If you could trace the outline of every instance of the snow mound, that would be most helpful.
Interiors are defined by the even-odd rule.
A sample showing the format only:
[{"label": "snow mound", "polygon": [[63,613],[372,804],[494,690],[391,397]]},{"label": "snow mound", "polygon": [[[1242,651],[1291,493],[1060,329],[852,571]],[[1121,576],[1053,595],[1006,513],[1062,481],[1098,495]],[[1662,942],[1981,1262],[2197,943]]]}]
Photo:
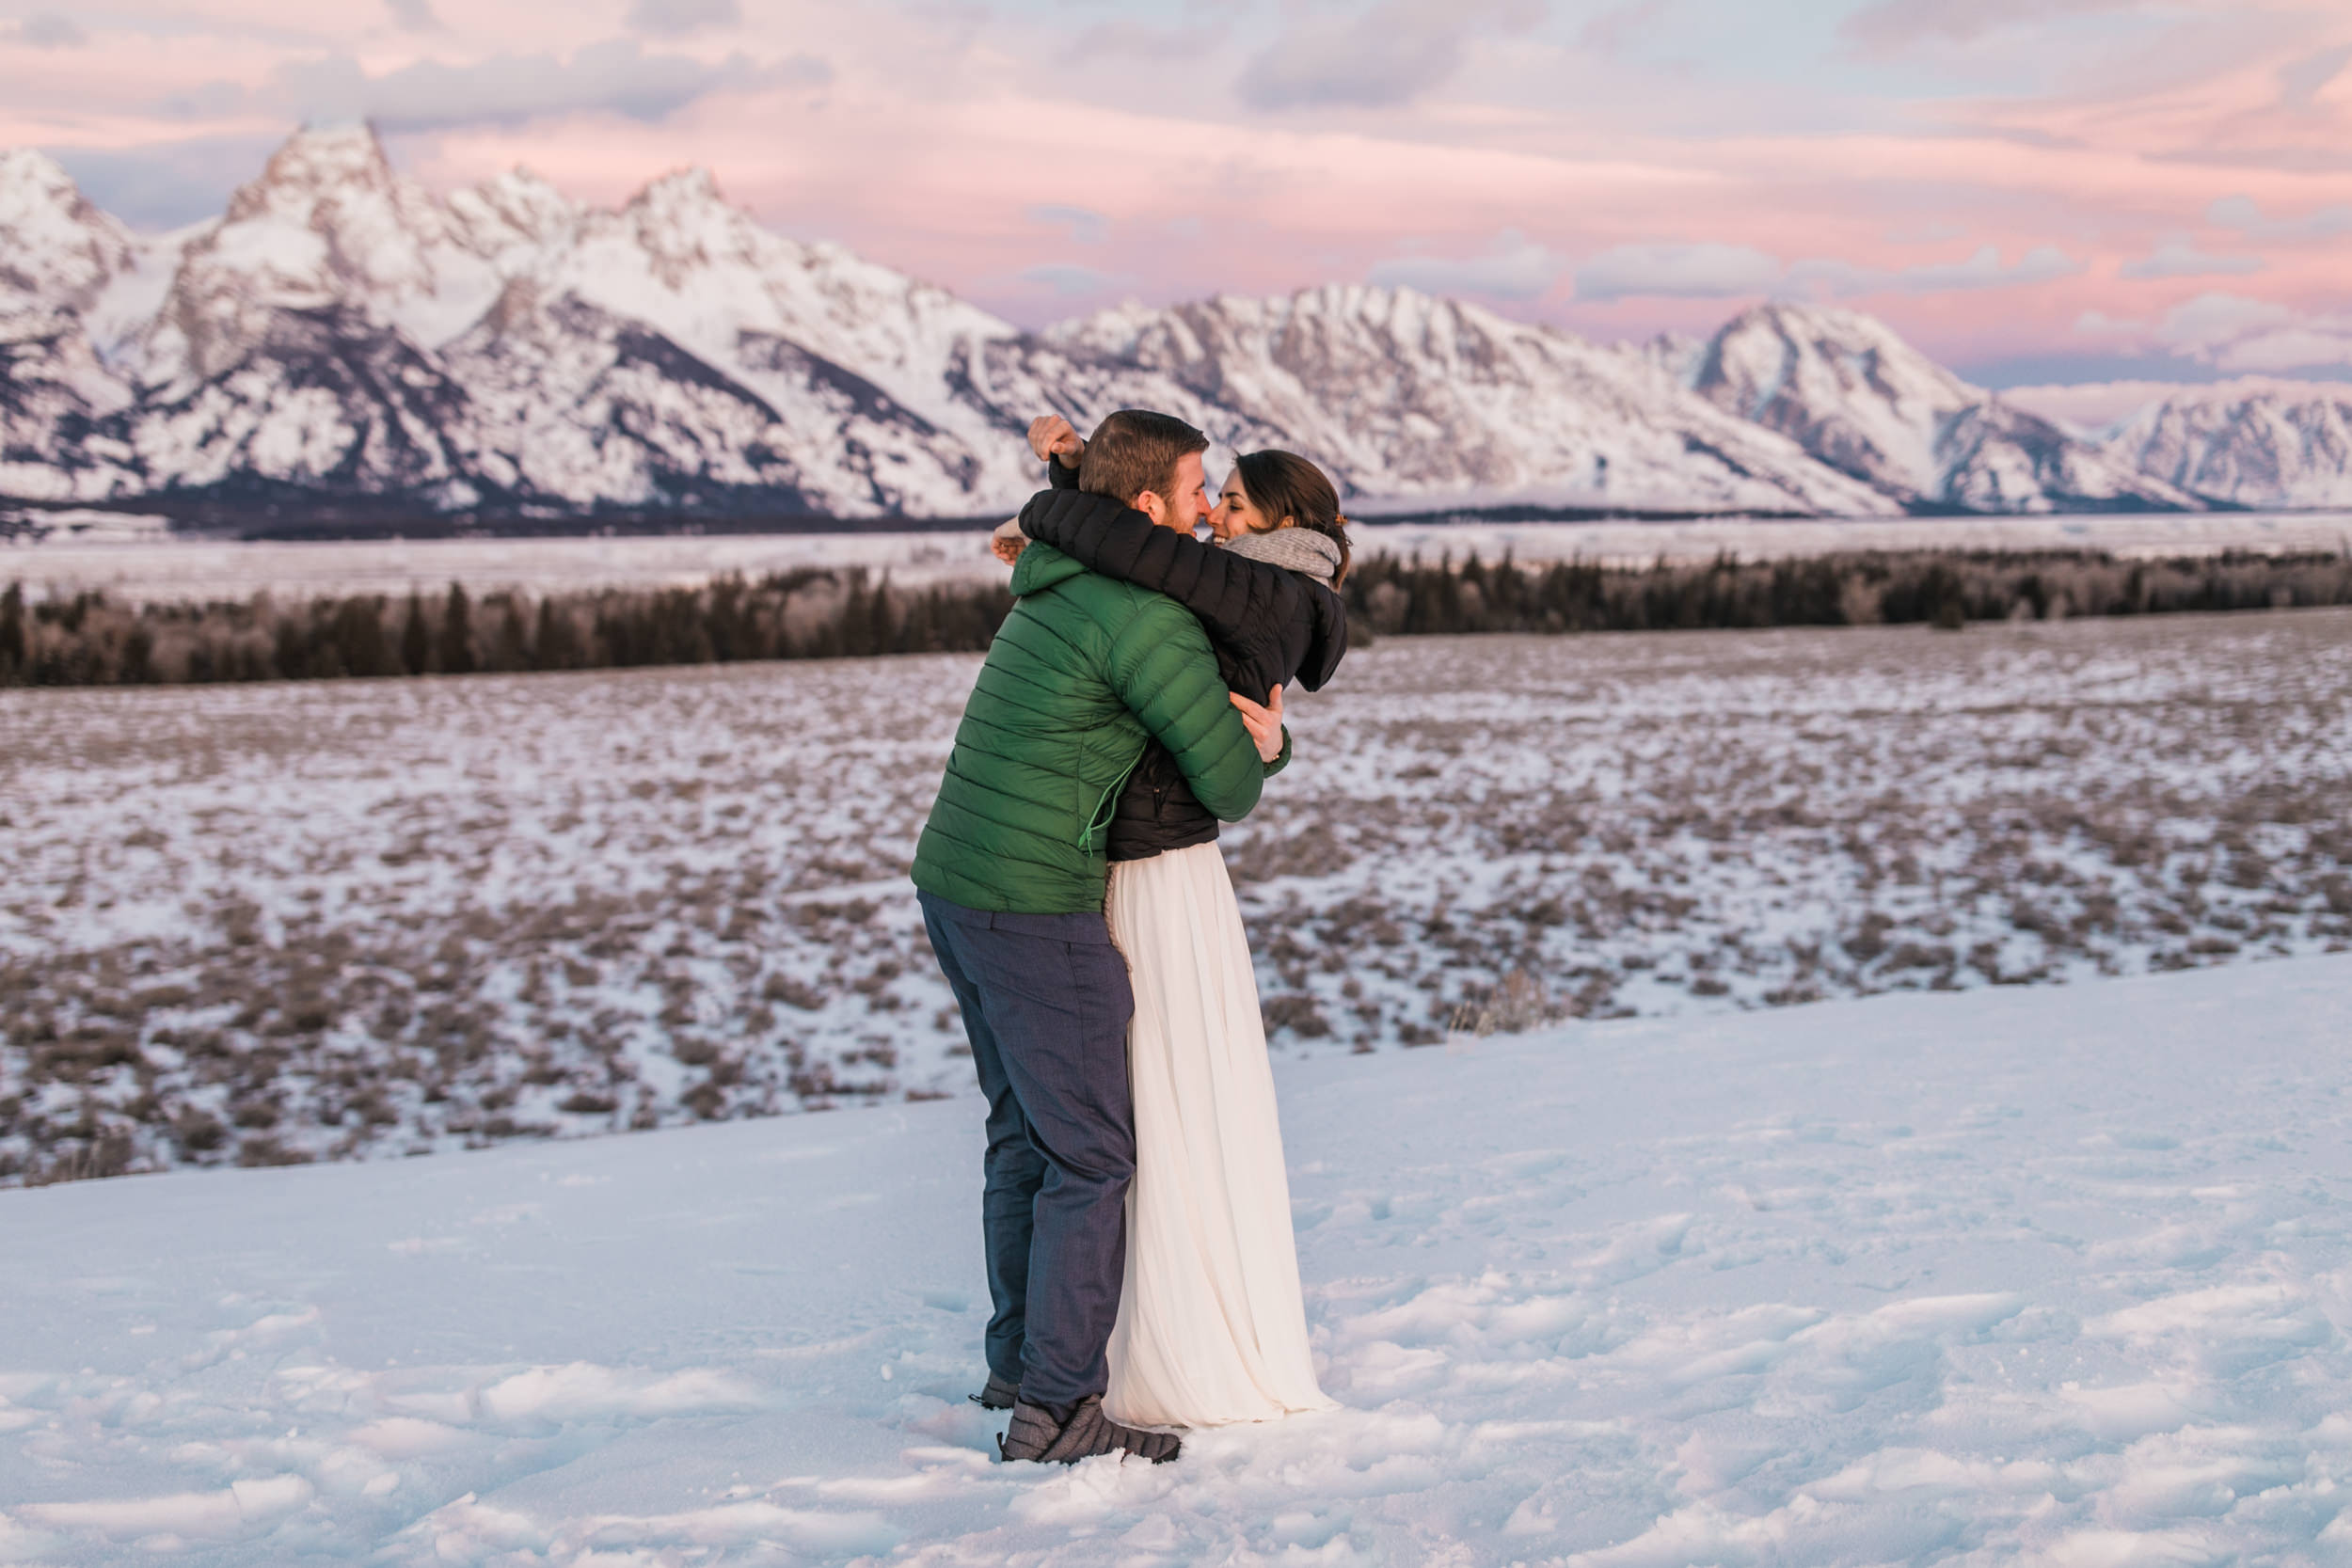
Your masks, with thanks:
[{"label": "snow mound", "polygon": [[977,1110],[961,1101],[395,1164],[135,1179],[1,1194],[0,1559],[55,1563],[369,1560],[387,1564],[834,1561],[897,1552],[929,1563],[1204,1561],[1656,1564],[2334,1561],[2351,1543],[2352,1150],[2334,1078],[2352,1019],[2352,957],[2338,955],[2049,990],[1905,995],[1723,1017],[1618,1022],[1375,1059],[1325,1056],[1278,1064],[1311,1328],[1336,1412],[1193,1435],[1173,1466],[1095,1461],[1064,1472],[991,1463],[994,1420],[963,1401],[981,1376]]}]

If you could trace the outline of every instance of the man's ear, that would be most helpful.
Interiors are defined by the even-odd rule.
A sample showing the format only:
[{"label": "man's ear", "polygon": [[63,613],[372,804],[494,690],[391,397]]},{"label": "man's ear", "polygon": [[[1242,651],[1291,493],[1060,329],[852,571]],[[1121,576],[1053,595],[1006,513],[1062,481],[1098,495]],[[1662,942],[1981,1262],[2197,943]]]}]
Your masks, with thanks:
[{"label": "man's ear", "polygon": [[1154,491],[1146,490],[1138,493],[1130,504],[1133,509],[1143,513],[1156,525],[1163,525],[1168,511],[1167,501]]}]

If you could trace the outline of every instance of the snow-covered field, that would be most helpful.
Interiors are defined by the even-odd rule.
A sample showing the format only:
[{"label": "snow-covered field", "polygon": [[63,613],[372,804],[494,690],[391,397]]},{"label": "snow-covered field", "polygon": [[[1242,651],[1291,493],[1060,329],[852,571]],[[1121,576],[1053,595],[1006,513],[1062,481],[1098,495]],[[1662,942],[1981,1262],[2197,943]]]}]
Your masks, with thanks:
[{"label": "snow-covered field", "polygon": [[[179,538],[78,536],[62,530],[41,543],[0,544],[0,585],[20,579],[36,598],[96,588],[124,601],[239,599],[263,590],[279,595],[431,593],[461,580],[472,591],[519,587],[536,593],[697,583],[730,571],[751,576],[811,566],[865,566],[906,585],[1003,577],[978,531],[715,536],[236,543]],[[1710,560],[1726,551],[1750,560],[1804,557],[1849,550],[2089,548],[2126,557],[2201,556],[2234,549],[2283,553],[2352,549],[2352,515],[2338,513],[2207,513],[1784,521],[1729,518],[1679,522],[1616,521],[1530,524],[1357,522],[1356,547],[1364,554],[1512,556],[1522,562],[1581,560],[1625,564]]]},{"label": "snow-covered field", "polygon": [[[977,660],[946,657],[555,675],[188,689],[0,691],[0,1180],[167,1165],[386,1154],[972,1090],[960,1031],[926,949],[904,871]],[[2055,982],[2344,948],[2352,934],[2352,611],[1991,626],[1386,641],[1352,656],[1331,689],[1295,707],[1299,759],[1229,842],[1278,1052],[1382,1051],[1564,1017],[1700,1015],[1886,990]]]},{"label": "snow-covered field", "polygon": [[1755,1013],[1591,1022],[1375,1061],[1333,1053],[1278,1064],[1311,1333],[1336,1412],[1195,1436],[1170,1467],[1097,1460],[1067,1472],[991,1465],[992,1420],[962,1401],[981,1377],[977,1107],[953,1101],[391,1164],[156,1177],[0,1193],[0,1560],[23,1563],[737,1564],[1472,1564],[2316,1568],[2352,1556],[2352,1155],[2343,1051],[2352,1039],[2352,957],[2328,956],[2050,988],[1889,996]]}]

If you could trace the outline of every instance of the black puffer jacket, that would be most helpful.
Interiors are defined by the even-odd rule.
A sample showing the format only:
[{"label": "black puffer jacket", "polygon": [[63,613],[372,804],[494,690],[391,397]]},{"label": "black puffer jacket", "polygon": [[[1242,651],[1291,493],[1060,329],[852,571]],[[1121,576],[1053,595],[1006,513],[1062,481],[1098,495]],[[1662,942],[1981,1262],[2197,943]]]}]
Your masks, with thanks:
[{"label": "black puffer jacket", "polygon": [[[1263,703],[1275,684],[1318,690],[1328,681],[1347,648],[1345,605],[1332,590],[1282,567],[1233,554],[1151,522],[1149,517],[1113,499],[1058,487],[1034,497],[1020,515],[1023,531],[1104,575],[1167,594],[1194,613],[1207,633],[1229,689]],[[1107,856],[1114,861],[1141,859],[1216,839],[1218,822],[1194,797],[1171,756],[1155,743],[1148,747],[1116,803],[1107,836]]]}]

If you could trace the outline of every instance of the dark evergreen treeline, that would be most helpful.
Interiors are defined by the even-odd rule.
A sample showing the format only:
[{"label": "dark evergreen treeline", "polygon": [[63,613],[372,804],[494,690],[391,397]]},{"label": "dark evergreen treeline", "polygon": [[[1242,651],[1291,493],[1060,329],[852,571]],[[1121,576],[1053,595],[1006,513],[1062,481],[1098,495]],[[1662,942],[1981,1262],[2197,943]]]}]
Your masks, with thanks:
[{"label": "dark evergreen treeline", "polygon": [[[586,669],[984,649],[1011,605],[1001,584],[958,583],[909,590],[852,570],[810,569],[749,580],[729,576],[697,588],[630,589],[532,596],[517,593],[346,597],[124,606],[93,593],[34,603],[15,585],[0,594],[0,686],[140,684]],[[2352,556],[2228,556],[2122,562],[2098,552],[1855,552],[1804,560],[1617,566],[1582,562],[1532,565],[1374,557],[1360,562],[1345,588],[1351,613],[1363,631],[1381,634],[1601,631],[1964,622],[2352,605]]]},{"label": "dark evergreen treeline", "polygon": [[155,684],[567,670],[985,649],[1012,601],[1002,586],[967,584],[907,590],[855,568],[772,574],[754,581],[725,576],[701,587],[614,590],[546,595],[494,592],[476,599],[458,584],[437,595],[323,597],[281,602],[264,594],[235,602],[124,606],[93,592],[45,602],[27,602],[19,585],[0,595],[0,686]]},{"label": "dark evergreen treeline", "polygon": [[1709,562],[1628,567],[1576,562],[1537,565],[1376,557],[1360,563],[1345,586],[1351,615],[1376,633],[1391,634],[1614,631],[1928,623],[1955,628],[1971,620],[2039,619],[2352,605],[2352,555],[2230,555],[2127,562],[2095,551],[1859,552],[1772,562],[1743,562],[1727,554]]}]

